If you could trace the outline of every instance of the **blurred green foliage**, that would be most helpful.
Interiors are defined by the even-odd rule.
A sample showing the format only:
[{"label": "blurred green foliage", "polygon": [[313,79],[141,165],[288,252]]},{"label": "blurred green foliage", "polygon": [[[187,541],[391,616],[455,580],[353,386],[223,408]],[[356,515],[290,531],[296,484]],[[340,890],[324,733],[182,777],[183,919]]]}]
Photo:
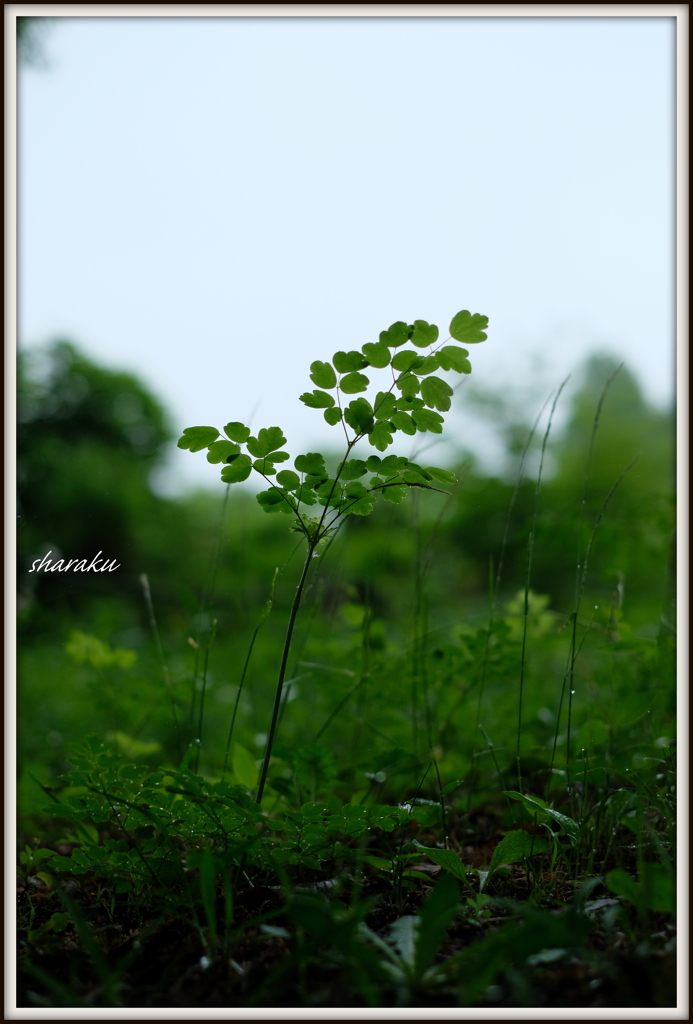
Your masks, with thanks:
[{"label": "blurred green foliage", "polygon": [[[65,341],[39,356],[22,355],[19,365],[19,764],[48,782],[66,769],[66,746],[85,732],[98,732],[145,761],[177,763],[194,735],[202,689],[205,693],[201,770],[219,772],[248,645],[279,567],[271,614],[258,637],[239,704],[235,739],[252,758],[260,758],[290,603],[300,569],[299,539],[239,486],[227,499],[213,472],[209,490],[170,500],[154,494],[150,482],[173,436],[164,408],[134,376],[96,366]],[[368,518],[351,517],[315,566],[291,651],[279,740],[285,747],[274,782],[320,792],[327,778],[366,792],[379,771],[387,777],[414,770],[429,738],[449,778],[462,777],[475,764],[492,780],[497,771],[477,728],[478,717],[493,741],[499,768],[504,774],[512,764],[527,546],[535,505],[535,479],[544,424],[534,439],[509,520],[521,450],[531,426],[517,418],[507,429],[509,469],[493,476],[463,452],[452,498],[422,493],[410,506],[382,505]],[[649,407],[625,366],[615,378],[604,401],[587,484],[581,552],[611,488],[636,453],[643,453],[613,494],[594,539],[579,617],[581,648],[573,725],[595,757],[614,746],[615,729],[635,755],[641,734],[673,736],[673,417]],[[615,364],[598,356],[587,364],[560,431],[552,429],[536,520],[527,645],[523,753],[529,764],[549,764],[574,603],[580,509],[596,405]],[[106,578],[94,573],[27,573],[32,561],[51,548],[54,557],[93,557],[99,550],[122,566]],[[507,541],[493,629],[488,632],[489,578],[496,575],[506,529]],[[160,661],[139,577],[148,574],[165,663]],[[26,808],[43,798],[23,774],[20,798]],[[88,657],[96,651],[137,651],[137,659]],[[602,653],[615,640],[635,646]],[[556,740],[565,757],[565,723]],[[214,619],[218,636],[207,652]]]}]

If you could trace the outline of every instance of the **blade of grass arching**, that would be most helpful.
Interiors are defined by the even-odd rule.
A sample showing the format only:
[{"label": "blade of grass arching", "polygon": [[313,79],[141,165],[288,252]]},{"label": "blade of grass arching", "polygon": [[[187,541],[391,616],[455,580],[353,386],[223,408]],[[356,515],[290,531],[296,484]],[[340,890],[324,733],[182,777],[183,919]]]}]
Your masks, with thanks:
[{"label": "blade of grass arching", "polygon": [[540,463],[535,490],[532,520],[528,544],[525,584],[524,591],[524,607],[520,673],[516,760],[518,784],[518,791],[522,793],[522,782],[520,756],[523,699],[526,649],[528,613],[528,597],[530,585],[533,549],[535,537],[537,512],[546,447],[556,406],[562,392],[569,378],[566,378],[560,386],[553,401],[541,449]]},{"label": "blade of grass arching", "polygon": [[182,757],[182,739],[179,726],[168,668],[165,661],[164,654],[155,617],[148,575],[144,573],[139,578],[144,594],[145,602],[162,670],[164,681],[169,694],[173,719],[177,740],[179,757]]},{"label": "blade of grass arching", "polygon": [[253,633],[246,657],[234,706],[226,747],[222,776],[223,781],[227,767],[230,747],[240,700],[248,668],[256,639],[259,631],[271,612],[275,586],[279,571],[279,567],[275,568],[268,598],[263,607]]}]

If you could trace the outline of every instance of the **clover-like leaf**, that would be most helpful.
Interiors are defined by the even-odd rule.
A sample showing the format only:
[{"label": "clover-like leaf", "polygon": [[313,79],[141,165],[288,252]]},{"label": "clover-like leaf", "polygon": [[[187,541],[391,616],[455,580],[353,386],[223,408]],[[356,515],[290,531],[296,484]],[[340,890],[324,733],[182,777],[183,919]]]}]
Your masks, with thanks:
[{"label": "clover-like leaf", "polygon": [[233,461],[223,467],[221,473],[221,478],[224,483],[237,483],[246,480],[250,475],[252,468],[251,459],[246,455],[241,454],[234,457],[231,457]]},{"label": "clover-like leaf", "polygon": [[396,410],[396,400],[394,395],[389,392],[378,392],[374,404],[374,414],[377,419],[390,419]]},{"label": "clover-like leaf", "polygon": [[284,491],[279,488],[271,487],[269,490],[261,492],[256,495],[256,499],[266,513],[281,512],[287,514],[292,514],[294,510],[293,504],[288,500]]},{"label": "clover-like leaf", "polygon": [[313,475],[321,479],[326,475],[324,456],[319,453],[310,453],[297,456],[294,461],[294,467],[299,472]]},{"label": "clover-like leaf", "polygon": [[340,389],[347,394],[355,394],[366,390],[370,382],[366,376],[357,372],[350,372],[340,380]]},{"label": "clover-like leaf", "polygon": [[405,486],[392,484],[394,485],[385,485],[380,492],[384,500],[396,504],[401,503],[406,496],[407,490]]},{"label": "clover-like leaf", "polygon": [[178,448],[190,450],[192,452],[198,452],[208,447],[220,436],[220,432],[216,428],[207,426],[196,426],[183,429],[183,434],[179,439],[177,443]]},{"label": "clover-like leaf", "polygon": [[354,481],[346,485],[345,494],[346,505],[342,509],[343,514],[364,515],[368,515],[372,511],[376,501],[376,497],[374,493],[370,492],[358,481]]},{"label": "clover-like leaf", "polygon": [[392,368],[401,372],[405,372],[411,369],[416,364],[422,360],[419,354],[410,350],[403,350],[395,354],[392,359]]},{"label": "clover-like leaf", "polygon": [[471,373],[471,365],[468,359],[468,350],[455,346],[444,346],[437,354],[440,367],[444,370],[455,370],[456,372],[468,374]]},{"label": "clover-like leaf", "polygon": [[391,324],[387,331],[381,332],[379,336],[380,342],[390,347],[397,347],[405,343],[411,335],[414,329],[412,325],[408,325],[401,321]]},{"label": "clover-like leaf", "polygon": [[342,417],[342,412],[340,408],[336,406],[326,409],[323,414],[325,421],[330,425],[335,425],[341,421]]},{"label": "clover-like leaf", "polygon": [[408,461],[405,457],[393,455],[389,455],[380,462],[380,472],[388,477],[400,471],[409,465]]},{"label": "clover-like leaf", "polygon": [[310,408],[330,408],[334,406],[335,402],[334,398],[326,392],[321,390],[315,390],[312,392],[307,392],[299,396],[301,401]]},{"label": "clover-like leaf", "polygon": [[368,364],[376,368],[383,368],[390,364],[390,352],[388,346],[381,342],[376,343],[367,343],[362,346],[362,350],[368,361]]},{"label": "clover-like leaf", "polygon": [[317,360],[312,363],[310,367],[310,379],[317,387],[330,389],[335,387],[337,383],[337,378],[334,369],[330,363]]},{"label": "clover-like leaf", "polygon": [[226,463],[229,456],[240,453],[240,449],[238,445],[227,440],[222,439],[214,442],[208,449],[207,459],[211,464]]},{"label": "clover-like leaf", "polygon": [[367,470],[366,462],[358,459],[352,459],[348,461],[341,463],[338,469],[339,477],[344,481],[349,481],[356,480],[363,476]]},{"label": "clover-like leaf", "polygon": [[488,325],[488,317],[477,314],[472,314],[466,310],[462,310],[453,317],[449,327],[450,334],[453,338],[466,344],[473,344],[485,341],[487,337],[485,331]]},{"label": "clover-like leaf", "polygon": [[368,365],[368,360],[363,354],[355,350],[347,352],[340,351],[334,354],[333,359],[333,365],[340,374],[348,373],[359,370]]},{"label": "clover-like leaf", "polygon": [[358,398],[349,403],[344,412],[344,418],[348,425],[358,434],[367,434],[372,430],[374,422],[374,417],[373,410],[369,402],[363,398]]},{"label": "clover-like leaf", "polygon": [[233,421],[224,426],[224,431],[229,438],[234,442],[241,443],[245,443],[251,433],[250,428],[246,427],[243,423],[237,421]]},{"label": "clover-like leaf", "polygon": [[403,411],[397,411],[391,418],[392,424],[399,430],[403,431],[405,434],[412,435],[416,433],[416,426],[411,416],[407,413]]},{"label": "clover-like leaf", "polygon": [[430,324],[423,320],[414,320],[414,330],[411,336],[411,340],[413,344],[419,347],[425,347],[434,344],[439,335],[439,330],[436,325]]},{"label": "clover-like leaf", "polygon": [[389,421],[379,420],[374,426],[372,430],[368,435],[369,443],[380,451],[385,451],[388,446],[393,443],[392,431],[392,427]]},{"label": "clover-like leaf", "polygon": [[277,475],[277,482],[284,488],[291,491],[296,490],[301,486],[299,476],[291,470],[281,470]]},{"label": "clover-like leaf", "polygon": [[416,376],[412,373],[408,372],[399,377],[396,383],[396,387],[401,391],[403,398],[412,399],[417,395],[420,389],[420,384]]},{"label": "clover-like leaf", "polygon": [[413,368],[413,372],[420,377],[434,372],[440,366],[438,354],[433,354],[423,357],[421,357],[419,361]]},{"label": "clover-like leaf", "polygon": [[396,400],[396,405],[397,409],[402,411],[411,412],[415,409],[422,409],[425,407],[425,403],[421,399],[414,397],[409,398],[402,396]]},{"label": "clover-like leaf", "polygon": [[247,442],[247,446],[249,453],[257,458],[262,458],[279,448],[286,443],[286,439],[283,435],[282,430],[278,427],[269,427],[260,430],[257,437],[250,437]]},{"label": "clover-like leaf", "polygon": [[275,474],[276,470],[271,458],[266,458],[264,459],[260,459],[253,462],[253,468],[258,472],[265,476],[270,476]]},{"label": "clover-like leaf", "polygon": [[336,480],[328,478],[319,485],[315,487],[315,492],[318,496],[321,505],[326,505],[330,507],[339,507],[341,500],[341,488]]},{"label": "clover-like leaf", "polygon": [[416,425],[418,431],[425,432],[427,431],[438,434],[442,433],[443,417],[429,409],[415,409],[412,413],[412,417]]},{"label": "clover-like leaf", "polygon": [[454,392],[447,382],[438,377],[432,376],[424,379],[421,383],[421,396],[427,406],[444,411],[449,410],[451,404],[450,397]]}]

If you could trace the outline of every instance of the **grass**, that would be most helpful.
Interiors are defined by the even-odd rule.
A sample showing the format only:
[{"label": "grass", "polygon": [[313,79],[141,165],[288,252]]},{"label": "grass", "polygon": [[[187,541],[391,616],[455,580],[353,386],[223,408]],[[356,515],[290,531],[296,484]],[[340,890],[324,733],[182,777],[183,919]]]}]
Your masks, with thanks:
[{"label": "grass", "polygon": [[[69,623],[74,635],[65,651],[65,624],[22,648],[20,823],[18,877],[18,1005],[26,1007],[292,1007],[663,1008],[676,1006],[674,639],[667,609],[657,625],[650,588],[624,598],[622,572],[615,587],[605,548],[615,557],[623,483],[634,475],[624,456],[607,486],[592,478],[599,424],[611,378],[596,405],[581,480],[582,500],[565,536],[577,538],[574,603],[560,612],[535,586],[543,577],[542,544],[549,544],[560,493],[542,474],[554,403],[543,438],[536,483],[523,481],[539,419],[522,453],[516,486],[504,490],[501,542],[487,560],[487,592],[466,600],[455,577],[454,522],[466,489],[441,511],[440,499],[421,495],[409,520],[398,507],[383,512],[383,522],[350,522],[309,570],[293,558],[294,539],[280,539],[238,499],[226,498],[212,533],[213,558],[205,596],[185,614],[158,581],[142,577],[143,615],[151,640],[128,624],[125,609],[102,604]],[[519,540],[513,533],[523,501],[526,510]],[[116,634],[139,638],[133,655]],[[281,685],[270,693],[279,660]]]}]

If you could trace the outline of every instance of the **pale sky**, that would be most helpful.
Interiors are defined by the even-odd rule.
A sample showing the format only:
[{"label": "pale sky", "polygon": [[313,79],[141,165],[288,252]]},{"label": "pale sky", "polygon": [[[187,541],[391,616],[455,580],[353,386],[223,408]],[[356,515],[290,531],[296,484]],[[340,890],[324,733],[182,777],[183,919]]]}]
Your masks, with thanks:
[{"label": "pale sky", "polygon": [[[167,405],[177,428],[235,420],[283,427],[292,453],[325,449],[335,434],[297,395],[311,388],[309,363],[375,340],[395,320],[425,319],[444,328],[460,308],[489,316],[488,342],[470,349],[475,383],[517,395],[532,385],[548,391],[595,350],[622,357],[657,405],[670,404],[674,391],[675,125],[675,21],[669,18],[125,18],[57,18],[45,41],[48,68],[21,68],[19,86],[19,341],[28,348],[65,335],[101,364],[135,371]],[[452,443],[483,451],[489,425],[465,414],[462,387],[449,420]],[[170,482],[218,485],[218,471],[199,454],[173,453]]]}]

